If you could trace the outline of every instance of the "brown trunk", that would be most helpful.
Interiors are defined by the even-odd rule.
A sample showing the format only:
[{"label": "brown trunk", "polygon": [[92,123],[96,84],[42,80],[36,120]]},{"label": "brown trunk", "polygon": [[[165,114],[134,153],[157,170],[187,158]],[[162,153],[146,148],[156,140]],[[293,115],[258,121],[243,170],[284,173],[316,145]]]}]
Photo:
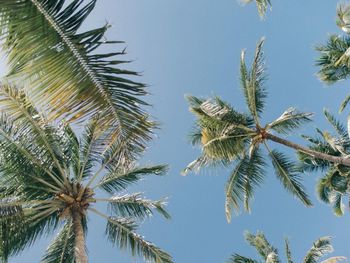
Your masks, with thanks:
[{"label": "brown trunk", "polygon": [[75,255],[76,263],[87,263],[88,261],[85,248],[85,236],[82,223],[82,217],[80,212],[75,209],[74,208],[72,212],[73,220],[73,224],[75,236]]},{"label": "brown trunk", "polygon": [[344,165],[350,167],[350,158],[340,157],[330,155],[316,151],[310,149],[297,144],[291,142],[273,135],[269,133],[266,133],[265,138],[269,140],[273,141],[291,148],[309,155],[315,158],[320,159],[326,160],[330,162]]}]

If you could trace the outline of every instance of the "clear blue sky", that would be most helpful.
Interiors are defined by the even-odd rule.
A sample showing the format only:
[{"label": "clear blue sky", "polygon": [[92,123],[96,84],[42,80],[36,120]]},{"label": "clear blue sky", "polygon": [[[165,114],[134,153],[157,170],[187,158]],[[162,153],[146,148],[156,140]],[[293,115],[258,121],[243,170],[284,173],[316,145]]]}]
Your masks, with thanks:
[{"label": "clear blue sky", "polygon": [[[265,53],[267,60],[269,79],[267,83],[269,95],[267,108],[264,120],[268,121],[278,116],[289,106],[294,106],[301,110],[315,112],[315,121],[300,133],[313,134],[316,126],[329,130],[321,112],[325,106],[336,113],[341,100],[349,93],[350,80],[327,88],[316,79],[315,54],[314,45],[324,43],[329,33],[341,33],[335,25],[335,15],[336,1],[304,0],[283,1],[273,0],[273,11],[269,12],[265,21],[259,20],[254,3],[244,8],[235,0],[99,0],[86,28],[102,25],[107,21],[113,24],[108,34],[109,39],[127,41],[128,59],[136,60],[129,66],[144,74],[140,79],[149,85],[152,95],[149,99],[154,106],[150,111],[162,124],[142,163],[168,163],[171,168],[167,177],[146,180],[132,190],[145,192],[146,196],[154,199],[169,196],[168,208],[173,217],[170,222],[156,216],[144,224],[140,232],[172,255],[176,263],[223,263],[234,251],[255,257],[255,252],[244,242],[243,231],[263,230],[273,244],[282,250],[283,238],[289,236],[296,263],[300,260],[315,239],[321,236],[330,235],[334,237],[335,254],[350,257],[350,212],[340,218],[333,216],[331,208],[317,201],[314,187],[318,174],[305,175],[305,182],[315,204],[314,208],[304,208],[299,201],[283,191],[271,169],[265,184],[256,192],[251,215],[244,214],[233,218],[231,224],[226,223],[224,211],[224,187],[230,170],[208,170],[197,175],[180,176],[180,171],[199,154],[199,150],[192,147],[186,139],[195,119],[188,111],[188,107],[183,94],[202,96],[219,95],[239,109],[245,110],[239,86],[238,75],[239,58],[241,49],[246,48],[249,55],[254,52],[255,44],[262,35],[266,37]],[[142,259],[134,258],[110,246],[104,238],[104,223],[91,216],[88,237],[90,262],[123,262],[142,263]],[[42,240],[9,262],[38,262],[47,244],[48,240]],[[340,118],[346,119],[347,110]],[[293,138],[298,141],[299,133]],[[285,150],[293,156],[293,152]]]}]

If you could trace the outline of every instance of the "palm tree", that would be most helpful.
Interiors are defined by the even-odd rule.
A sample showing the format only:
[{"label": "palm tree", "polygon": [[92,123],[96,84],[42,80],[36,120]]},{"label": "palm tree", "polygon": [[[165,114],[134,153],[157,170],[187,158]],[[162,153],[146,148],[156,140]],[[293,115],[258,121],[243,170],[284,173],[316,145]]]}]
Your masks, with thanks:
[{"label": "palm tree", "polygon": [[[316,63],[320,68],[318,75],[321,80],[327,84],[331,84],[340,80],[347,79],[350,75],[350,35],[350,4],[343,3],[337,6],[337,25],[347,34],[342,36],[335,35],[331,35],[325,45],[320,45],[316,48],[319,52],[320,56]],[[340,111],[343,111],[345,107],[346,107],[350,100],[350,95],[348,95],[342,103],[340,107]]]},{"label": "palm tree", "polygon": [[[265,18],[267,10],[270,7],[271,10],[272,5],[270,0],[255,0],[256,5],[258,10],[259,15],[262,19]],[[253,0],[242,0],[243,3],[246,4],[253,2]]]},{"label": "palm tree", "polygon": [[[339,164],[335,164],[325,160],[309,158],[311,157],[300,152],[298,154],[302,164],[302,171],[311,172],[319,171],[325,174],[318,182],[317,187],[317,192],[320,200],[333,206],[334,213],[338,216],[344,215],[344,209],[343,200],[344,196],[348,196],[350,192],[350,167]],[[310,148],[317,151],[333,155],[334,156],[341,156],[345,158],[350,158],[350,139],[348,129],[337,120],[329,111],[325,110],[324,113],[326,118],[336,132],[335,136],[327,131],[316,130],[318,135],[319,136],[303,136],[310,144]]]},{"label": "palm tree", "polygon": [[[262,261],[255,260],[238,254],[233,254],[227,263],[256,263],[260,262],[273,263],[277,263],[281,262],[279,254],[277,249],[272,246],[268,241],[262,232],[259,232],[255,235],[247,232],[245,236],[246,239],[249,244],[256,249],[257,253],[262,257]],[[331,241],[330,237],[322,237],[314,242],[312,246],[303,259],[302,263],[314,263],[319,262],[320,259],[327,254],[333,252],[333,248],[330,242]],[[286,258],[288,263],[293,263],[292,256],[288,240],[286,238],[285,243],[285,250]],[[335,262],[346,260],[346,258],[341,256],[335,256],[322,261],[324,263],[337,263]]]},{"label": "palm tree", "polygon": [[[132,159],[144,150],[146,141],[151,139],[152,129],[155,124],[149,120],[148,115],[142,107],[148,104],[141,99],[147,94],[144,84],[132,80],[139,73],[118,67],[130,62],[119,58],[125,51],[106,53],[98,53],[98,47],[123,42],[117,41],[108,41],[105,37],[105,32],[111,26],[107,25],[83,32],[80,28],[94,8],[96,0],[74,0],[66,2],[65,0],[0,0],[0,27],[2,47],[8,61],[9,72],[5,78],[6,82],[25,87],[29,97],[44,111],[48,113],[48,120],[64,119],[71,122],[75,120],[82,121],[97,113],[103,121],[103,125],[114,127],[115,133],[114,140],[124,143],[124,158]],[[135,136],[130,136],[131,131]]]},{"label": "palm tree", "polygon": [[287,158],[285,154],[269,147],[268,141],[273,141],[309,155],[311,159],[321,159],[330,162],[350,166],[350,159],[314,150],[294,143],[277,136],[272,133],[287,135],[293,132],[304,123],[309,122],[312,114],[300,112],[293,108],[289,108],[273,121],[265,125],[261,125],[260,118],[265,106],[266,91],[264,87],[265,71],[262,50],[264,40],[262,39],[257,46],[251,69],[247,69],[245,62],[245,51],[242,52],[240,69],[241,77],[241,84],[249,112],[241,113],[237,111],[227,103],[218,98],[204,100],[189,95],[190,109],[197,117],[194,131],[191,136],[193,145],[200,145],[202,149],[202,155],[187,166],[183,173],[187,174],[190,170],[198,170],[203,166],[219,164],[229,165],[235,164],[226,186],[226,195],[225,210],[228,221],[230,221],[232,207],[238,212],[243,201],[245,211],[250,211],[249,203],[253,195],[254,189],[262,184],[265,176],[264,170],[266,163],[262,150],[265,149],[277,176],[283,185],[285,189],[302,201],[306,206],[310,206],[311,202],[306,194],[300,178],[298,165]]},{"label": "palm tree", "polygon": [[[85,238],[88,230],[87,218],[90,212],[102,217],[107,221],[105,233],[108,241],[122,249],[130,249],[133,255],[143,256],[148,262],[173,262],[168,254],[136,233],[137,224],[152,215],[155,210],[166,218],[170,217],[164,208],[164,200],[154,201],[145,199],[141,193],[128,194],[124,193],[128,186],[151,174],[163,175],[167,168],[163,165],[139,167],[133,162],[123,159],[125,147],[113,141],[114,129],[101,124],[99,114],[91,118],[79,139],[67,124],[49,122],[43,112],[39,111],[26,95],[24,90],[8,85],[1,85],[0,90],[0,102],[2,111],[0,117],[0,244],[0,255],[5,263],[10,256],[15,255],[31,245],[44,234],[51,234],[60,228],[59,232],[47,249],[41,262],[68,262],[87,263],[87,259]],[[96,209],[94,204],[100,202],[108,205],[108,215]],[[136,132],[128,136],[138,136]]]}]

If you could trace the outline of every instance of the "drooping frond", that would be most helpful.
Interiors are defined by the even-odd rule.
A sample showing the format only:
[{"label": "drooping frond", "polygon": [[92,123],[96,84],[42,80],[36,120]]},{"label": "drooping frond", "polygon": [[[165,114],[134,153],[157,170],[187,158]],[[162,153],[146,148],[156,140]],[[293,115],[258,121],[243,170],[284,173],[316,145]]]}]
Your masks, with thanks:
[{"label": "drooping frond", "polygon": [[241,58],[241,84],[248,108],[255,120],[255,123],[258,123],[258,119],[260,115],[263,111],[265,103],[265,99],[267,95],[266,91],[264,87],[264,82],[266,78],[265,72],[265,68],[263,56],[263,49],[264,39],[263,37],[257,45],[253,62],[250,70],[248,70],[245,64],[245,51],[242,51]]},{"label": "drooping frond", "polygon": [[73,229],[73,225],[70,220],[65,223],[63,227],[56,237],[49,246],[46,251],[43,257],[41,262],[46,263],[57,263],[74,262],[75,258],[74,251],[75,241],[75,237]]},{"label": "drooping frond", "polygon": [[275,150],[271,150],[267,147],[268,152],[276,174],[278,179],[280,180],[283,185],[285,189],[302,201],[306,206],[311,206],[312,204],[301,182],[301,178],[300,177],[298,168],[296,164],[288,159],[284,154]]},{"label": "drooping frond", "polygon": [[346,261],[347,259],[346,257],[340,256],[334,256],[336,257],[332,257],[322,261],[321,263],[336,263],[342,261]]},{"label": "drooping frond", "polygon": [[227,263],[257,263],[259,262],[250,258],[245,257],[238,254],[233,254],[229,260],[227,260]]},{"label": "drooping frond", "polygon": [[326,109],[324,109],[324,114],[327,120],[332,126],[337,133],[343,140],[347,139],[349,142],[350,140],[348,137],[348,133],[346,127],[340,122],[336,119],[334,115],[333,115]]},{"label": "drooping frond", "polygon": [[135,183],[141,179],[145,176],[153,174],[161,176],[165,174],[168,169],[166,165],[160,165],[156,166],[142,167],[137,167],[132,169],[120,170],[121,171],[112,172],[103,177],[96,187],[98,187],[108,192],[108,193],[112,193],[120,191],[124,189],[131,184]]},{"label": "drooping frond", "polygon": [[265,236],[262,232],[259,232],[255,235],[252,234],[248,232],[245,232],[245,237],[249,244],[254,247],[259,254],[264,259],[262,260],[267,261],[269,256],[274,258],[275,262],[281,262],[278,258],[278,253],[277,249],[272,246],[268,241]]},{"label": "drooping frond", "polygon": [[163,201],[155,201],[144,199],[140,193],[135,194],[119,196],[114,196],[109,199],[108,200],[110,210],[118,217],[135,218],[143,219],[149,217],[153,215],[153,210],[155,210],[167,219],[170,219],[170,215],[165,209],[164,205],[167,204]]},{"label": "drooping frond", "polygon": [[268,129],[272,129],[279,133],[288,134],[292,131],[300,127],[302,123],[310,122],[313,114],[311,113],[305,113],[299,112],[294,108],[289,108],[279,117],[275,120],[269,124],[268,124],[266,128]]},{"label": "drooping frond", "polygon": [[350,38],[346,36],[347,37],[336,36],[338,35],[333,35],[329,37],[328,42],[324,45],[320,45],[315,49],[320,52],[320,56],[316,62],[316,65],[320,67],[318,72],[318,76],[320,79],[328,84],[330,84],[340,80],[345,79],[349,77],[350,71],[349,64],[350,66],[349,53],[348,49],[350,46]]},{"label": "drooping frond", "polygon": [[322,237],[316,241],[306,255],[303,260],[303,263],[317,263],[320,258],[325,255],[329,253],[333,252],[333,248],[330,242],[332,238],[328,237]]},{"label": "drooping frond", "polygon": [[[38,102],[43,111],[49,114],[50,119],[65,118],[70,120],[81,119],[101,112],[101,118],[111,126],[128,147],[125,148],[125,155],[139,153],[139,147],[131,147],[134,143],[141,145],[143,150],[145,141],[150,139],[151,131],[154,124],[147,119],[147,115],[142,108],[146,103],[140,98],[146,94],[145,85],[131,80],[138,73],[128,70],[117,68],[117,66],[128,61],[115,58],[125,53],[119,52],[100,54],[96,53],[96,49],[103,44],[113,43],[113,41],[105,41],[104,35],[109,25],[84,32],[80,32],[81,26],[95,6],[96,0],[89,1],[75,0],[65,6],[63,1],[39,0],[22,0],[18,1],[6,0],[0,0],[0,27],[3,39],[3,48],[7,56],[10,71],[6,79],[16,83],[24,81],[31,98]],[[138,129],[132,131],[136,134],[131,138],[127,135],[137,123]]]},{"label": "drooping frond", "polygon": [[245,203],[244,204],[244,209],[249,212],[250,210],[250,201],[252,198],[254,190],[262,183],[264,175],[264,170],[265,162],[259,150],[260,149],[256,149],[250,157],[246,155],[237,163],[226,185],[225,196],[226,194],[225,207],[226,217],[229,223],[231,219],[231,212],[232,208],[238,212],[240,210],[241,202]]},{"label": "drooping frond", "polygon": [[139,235],[135,233],[136,225],[132,220],[116,218],[109,217],[106,229],[106,234],[109,241],[113,244],[117,246],[122,249],[130,249],[133,255],[137,255],[142,257],[146,260],[150,262],[159,263],[172,263],[173,261],[170,255],[160,249],[153,244],[145,240]]},{"label": "drooping frond", "polygon": [[288,239],[285,239],[285,252],[287,260],[288,263],[293,263],[291,252]]}]

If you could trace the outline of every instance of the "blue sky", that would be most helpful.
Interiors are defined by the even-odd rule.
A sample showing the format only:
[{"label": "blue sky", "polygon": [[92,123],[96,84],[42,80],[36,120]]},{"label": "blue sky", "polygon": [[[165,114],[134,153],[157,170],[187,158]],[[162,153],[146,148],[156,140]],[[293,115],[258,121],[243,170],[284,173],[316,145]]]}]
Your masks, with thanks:
[{"label": "blue sky", "polygon": [[[224,211],[224,187],[230,171],[225,169],[208,170],[182,178],[180,171],[200,153],[199,149],[193,148],[190,144],[187,136],[193,124],[194,118],[188,111],[188,106],[183,94],[191,94],[205,97],[215,95],[220,96],[239,109],[246,110],[239,87],[238,70],[240,51],[247,48],[248,59],[253,54],[256,43],[262,36],[266,37],[265,53],[269,78],[266,84],[268,91],[267,109],[262,121],[273,120],[291,105],[303,111],[315,112],[314,121],[303,130],[297,132],[292,139],[298,142],[302,142],[298,137],[301,133],[314,134],[314,127],[330,130],[321,112],[325,107],[336,113],[342,99],[349,93],[350,81],[345,81],[330,87],[324,86],[316,77],[315,60],[318,54],[313,50],[317,44],[324,43],[330,33],[342,34],[335,25],[336,1],[302,0],[284,1],[272,0],[273,8],[264,21],[260,21],[254,4],[244,7],[234,0],[99,0],[96,8],[85,27],[90,28],[103,24],[107,21],[113,25],[107,35],[109,40],[125,40],[128,53],[126,58],[134,60],[129,67],[142,73],[141,81],[148,84],[151,95],[148,99],[154,106],[148,110],[162,124],[141,163],[168,163],[171,169],[165,178],[152,177],[131,189],[144,192],[150,198],[168,197],[168,208],[173,217],[169,222],[157,216],[143,224],[140,232],[172,255],[177,263],[198,262],[205,263],[224,262],[234,251],[249,256],[255,256],[255,252],[244,242],[243,231],[262,230],[273,244],[282,250],[283,238],[289,236],[295,262],[299,261],[317,237],[328,235],[332,236],[336,255],[350,256],[349,248],[350,230],[350,212],[339,218],[333,215],[331,208],[319,202],[315,195],[315,185],[319,174],[305,175],[305,183],[314,203],[314,208],[306,208],[297,200],[283,190],[272,171],[268,169],[268,178],[255,195],[251,213],[233,217],[231,224],[227,224]],[[88,240],[90,262],[124,262],[141,263],[143,259],[135,258],[110,246],[104,238],[104,222],[90,216]],[[9,262],[38,262],[47,244],[48,240],[42,240]],[[291,156],[296,157],[292,151],[278,147]],[[345,120],[349,110],[338,117]],[[122,49],[123,45],[112,48]]]}]

